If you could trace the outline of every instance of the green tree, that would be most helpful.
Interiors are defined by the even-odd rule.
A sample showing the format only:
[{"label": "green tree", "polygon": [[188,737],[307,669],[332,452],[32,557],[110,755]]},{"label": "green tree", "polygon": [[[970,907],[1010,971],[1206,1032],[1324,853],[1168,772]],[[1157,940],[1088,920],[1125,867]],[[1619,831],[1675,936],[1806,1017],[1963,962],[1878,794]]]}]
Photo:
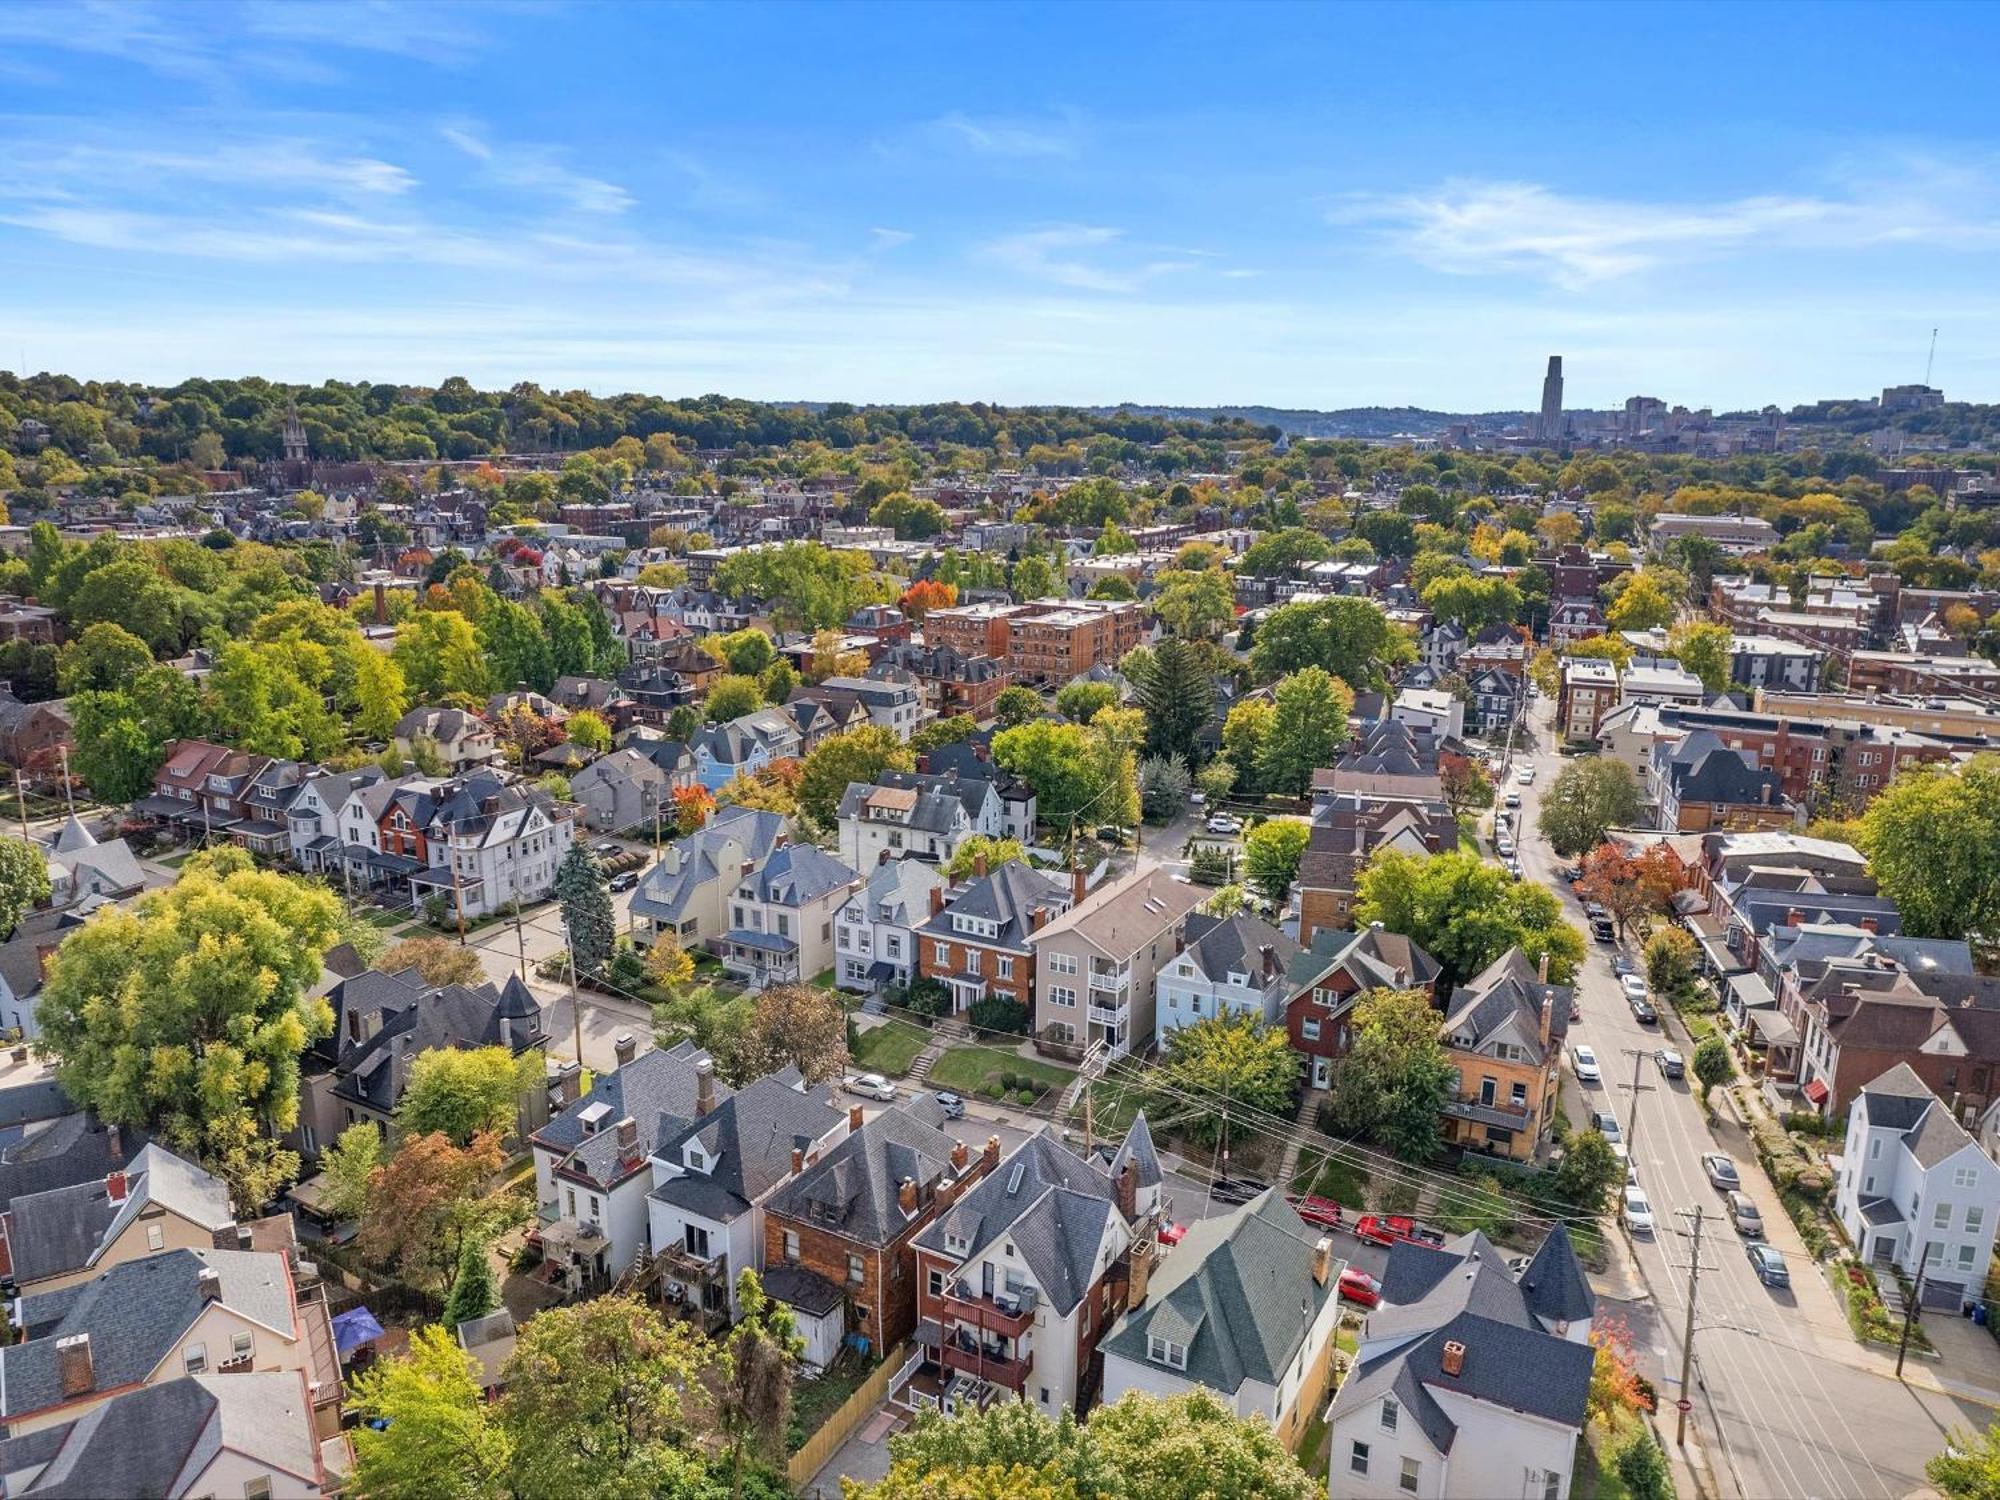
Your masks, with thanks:
[{"label": "green tree", "polygon": [[1356,691],[1380,690],[1387,685],[1387,668],[1414,660],[1415,650],[1407,634],[1370,599],[1343,596],[1320,601],[1287,603],[1275,609],[1258,629],[1251,653],[1252,671],[1259,680],[1268,681],[1314,665],[1344,680]]},{"label": "green tree", "polygon": [[1098,710],[1115,705],[1119,700],[1118,690],[1112,684],[1078,679],[1065,684],[1057,693],[1055,703],[1059,713],[1076,723],[1088,723]]},{"label": "green tree", "polygon": [[1727,692],[1731,683],[1732,653],[1732,633],[1726,625],[1703,621],[1676,626],[1668,636],[1669,649],[1684,669],[1698,677],[1707,691],[1714,693]]},{"label": "green tree", "polygon": [[765,701],[772,705],[782,705],[788,702],[797,689],[799,680],[797,670],[788,658],[775,658],[757,677],[760,691]]},{"label": "green tree", "polygon": [[565,726],[568,739],[582,748],[600,754],[607,753],[612,747],[612,733],[610,727],[603,717],[591,710],[585,709],[572,714]]},{"label": "green tree", "polygon": [[1451,1069],[1439,1039],[1440,1019],[1423,990],[1375,989],[1360,997],[1353,1011],[1350,1052],[1335,1068],[1331,1102],[1334,1119],[1343,1131],[1367,1135],[1404,1160],[1421,1163],[1431,1159],[1443,1144],[1442,1108],[1452,1095]]},{"label": "green tree", "polygon": [[1267,821],[1250,830],[1245,839],[1245,872],[1250,883],[1276,907],[1282,908],[1298,870],[1310,837],[1309,825],[1293,819],[1279,818]]},{"label": "green tree", "polygon": [[1305,667],[1280,680],[1274,688],[1275,714],[1263,744],[1258,778],[1266,790],[1301,797],[1310,788],[1314,769],[1334,765],[1348,739],[1348,712],[1354,702],[1351,688],[1318,667]]},{"label": "green tree", "polygon": [[911,737],[909,745],[913,753],[920,754],[963,742],[978,730],[977,722],[969,715],[960,714],[933,719],[919,727]]},{"label": "green tree", "polygon": [[495,687],[481,643],[470,621],[457,610],[423,610],[407,616],[398,627],[394,658],[417,702],[437,703],[457,692],[480,698],[489,695]]},{"label": "green tree", "polygon": [[1296,527],[1263,534],[1239,559],[1238,568],[1245,575],[1255,577],[1289,577],[1301,564],[1326,560],[1332,556],[1332,544],[1317,532]]},{"label": "green tree", "polygon": [[1218,758],[1200,770],[1196,775],[1195,780],[1205,800],[1211,804],[1220,803],[1228,797],[1235,786],[1237,778],[1237,769],[1227,758]]},{"label": "green tree", "polygon": [[1031,601],[1054,596],[1058,591],[1059,577],[1053,565],[1039,553],[1023,556],[1012,568],[1011,590],[1023,601]]},{"label": "green tree", "polygon": [[483,982],[484,974],[477,950],[442,937],[420,936],[402,940],[381,954],[379,966],[385,973],[398,973],[414,967],[426,985],[442,987],[448,985],[476,986]]},{"label": "green tree", "polygon": [[2000,941],[2000,755],[1980,754],[1956,771],[1924,766],[1901,772],[1870,806],[1861,823],[1871,873],[1901,911],[1904,930],[1912,936],[1971,938],[1986,948]]},{"label": "green tree", "polygon": [[957,881],[969,878],[973,873],[979,857],[983,855],[989,873],[1008,861],[1027,861],[1026,851],[1018,840],[975,834],[962,840],[944,870],[951,880]]},{"label": "green tree", "polygon": [[709,1360],[703,1340],[686,1321],[667,1322],[637,1298],[622,1293],[545,1311],[526,1325],[504,1371],[507,1389],[499,1415],[514,1444],[508,1480],[515,1493],[536,1496],[592,1496],[634,1500],[699,1492],[707,1466],[693,1447],[693,1415],[686,1404]]},{"label": "green tree", "polygon": [[140,672],[120,691],[81,692],[69,701],[75,746],[70,765],[101,801],[127,804],[149,791],[168,744],[175,738],[202,733],[209,727],[199,691],[191,681],[172,667],[154,666]]},{"label": "green tree", "polygon": [[476,635],[487,656],[492,679],[504,689],[524,687],[544,694],[552,689],[556,675],[552,650],[540,618],[524,605],[498,597],[490,602],[478,622]]},{"label": "green tree", "polygon": [[1099,557],[1118,555],[1135,554],[1138,549],[1131,537],[1120,528],[1115,521],[1107,519],[1093,546],[1092,555]]},{"label": "green tree", "polygon": [[[192,857],[173,886],[147,894],[133,908],[104,908],[69,936],[52,957],[37,1010],[44,1051],[69,1097],[111,1123],[149,1128],[179,1150],[216,1162],[264,1125],[283,1133],[297,1122],[300,1056],[309,1043],[330,1033],[333,1015],[324,1000],[314,997],[322,958],[335,939],[339,902],[324,886],[254,868],[246,852],[226,847]],[[262,1209],[260,1201],[237,1205],[243,1213]]]},{"label": "green tree", "polygon": [[1704,1099],[1715,1088],[1729,1081],[1735,1074],[1734,1062],[1727,1042],[1721,1036],[1711,1035],[1696,1045],[1691,1061],[1696,1080],[1701,1084]]},{"label": "green tree", "polygon": [[1032,689],[1018,684],[1003,690],[997,697],[995,707],[996,723],[1003,728],[1016,727],[1042,718],[1045,711],[1042,698]]},{"label": "green tree", "polygon": [[1675,1492],[1670,1470],[1665,1455],[1650,1433],[1642,1428],[1618,1451],[1615,1462],[1617,1473],[1626,1493],[1634,1500],[1671,1500]]},{"label": "green tree", "polygon": [[1565,763],[1544,795],[1536,826],[1558,854],[1570,858],[1598,848],[1611,828],[1632,828],[1640,815],[1643,801],[1636,779],[1623,762],[1603,757],[1590,757]]},{"label": "green tree", "polygon": [[1993,1424],[1980,1434],[1965,1430],[1952,1431],[1946,1450],[1926,1462],[1925,1477],[1949,1500],[2000,1500],[2000,1424]]},{"label": "green tree", "polygon": [[1606,1137],[1594,1128],[1571,1132],[1564,1142],[1562,1158],[1553,1172],[1553,1186],[1560,1196],[1583,1212],[1593,1216],[1602,1211],[1606,1195],[1614,1185],[1623,1180],[1624,1168]]},{"label": "green tree", "polygon": [[518,1105],[526,1090],[543,1081],[542,1059],[533,1051],[518,1058],[505,1046],[470,1049],[437,1047],[418,1054],[410,1063],[408,1080],[396,1113],[397,1130],[405,1135],[440,1133],[457,1146],[465,1146],[476,1135],[487,1132],[505,1135],[515,1125]]},{"label": "green tree", "polygon": [[1090,600],[1106,600],[1126,602],[1136,600],[1137,593],[1132,583],[1122,575],[1112,574],[1096,579],[1090,586],[1086,596]]},{"label": "green tree", "polygon": [[1237,770],[1241,791],[1248,793],[1261,789],[1261,763],[1277,714],[1275,704],[1268,698],[1251,698],[1240,702],[1231,708],[1224,721],[1222,740],[1225,756]]},{"label": "green tree", "polygon": [[442,1320],[445,1327],[455,1329],[467,1322],[492,1312],[499,1304],[487,1241],[469,1236],[461,1246],[458,1266],[443,1309]]},{"label": "green tree", "polygon": [[759,677],[778,657],[770,637],[765,631],[745,629],[732,633],[710,638],[704,642],[705,647],[727,666],[728,672],[741,676]]},{"label": "green tree", "polygon": [[1149,756],[1139,761],[1137,771],[1142,815],[1147,821],[1159,824],[1168,822],[1187,806],[1193,783],[1186,764],[1179,756]]},{"label": "green tree", "polygon": [[153,665],[153,657],[146,643],[120,625],[107,621],[88,625],[79,636],[61,649],[57,671],[59,688],[65,697],[87,691],[120,690],[132,677]]},{"label": "green tree", "polygon": [[727,1448],[733,1495],[740,1496],[746,1455],[774,1464],[783,1461],[791,1407],[792,1373],[806,1349],[787,1304],[765,1295],[757,1272],[746,1267],[737,1275],[736,1288],[738,1319],[722,1341],[721,1357],[708,1383],[715,1396],[714,1421]]},{"label": "green tree", "polygon": [[1644,573],[1633,574],[1606,613],[1607,629],[1612,632],[1641,631],[1667,627],[1673,623],[1677,612],[1676,599],[1656,579]]},{"label": "green tree", "polygon": [[1213,639],[1235,619],[1235,602],[1229,574],[1206,568],[1194,571],[1171,570],[1160,576],[1159,587],[1148,602],[1173,639]]},{"label": "green tree", "polygon": [[145,643],[155,657],[170,657],[179,653],[185,638],[184,624],[188,614],[190,597],[153,567],[135,557],[127,557],[94,569],[83,579],[69,599],[66,614],[73,629],[99,622],[114,623]]},{"label": "green tree", "polygon": [[1697,973],[1697,952],[1694,940],[1688,933],[1677,927],[1668,926],[1655,933],[1647,943],[1644,952],[1648,984],[1657,993],[1674,999],[1682,996],[1693,983]]},{"label": "green tree", "polygon": [[24,915],[33,907],[49,899],[51,892],[47,854],[39,847],[20,839],[0,835],[0,933],[11,933]]},{"label": "green tree", "polygon": [[1199,1102],[1183,1128],[1193,1138],[1207,1145],[1218,1140],[1223,1126],[1223,1110],[1230,1104],[1275,1115],[1290,1115],[1302,1060],[1291,1048],[1284,1028],[1264,1025],[1260,1019],[1234,1013],[1204,1019],[1169,1032],[1167,1048],[1156,1075],[1156,1085],[1180,1108],[1189,1107],[1189,1095]]},{"label": "green tree", "polygon": [[1145,715],[1147,750],[1154,755],[1178,757],[1192,765],[1198,758],[1200,732],[1215,717],[1215,685],[1200,650],[1188,642],[1169,635],[1154,648],[1151,667],[1137,687],[1136,702]]},{"label": "green tree", "polygon": [[489,1500],[505,1490],[512,1443],[484,1399],[474,1362],[444,1327],[433,1325],[413,1330],[407,1355],[377,1362],[353,1378],[350,1400],[363,1420],[353,1431],[355,1492],[372,1500]]},{"label": "green tree", "polygon": [[757,677],[724,675],[715,680],[704,699],[703,712],[709,723],[726,723],[753,712],[762,705],[762,691]]},{"label": "green tree", "polygon": [[886,496],[869,511],[869,520],[872,525],[892,527],[899,540],[920,540],[939,535],[945,528],[947,519],[941,506],[929,499],[914,499],[905,491]]},{"label": "green tree", "polygon": [[321,1156],[320,1169],[323,1178],[322,1203],[328,1218],[337,1221],[360,1220],[366,1212],[371,1178],[382,1160],[383,1137],[378,1125],[365,1121],[347,1127]]},{"label": "green tree", "polygon": [[1380,920],[1388,931],[1405,935],[1442,964],[1441,991],[1465,981],[1518,945],[1532,965],[1547,955],[1553,982],[1570,984],[1584,956],[1583,938],[1565,919],[1556,893],[1542,886],[1512,880],[1498,867],[1467,851],[1422,856],[1387,848],[1377,851],[1359,876],[1354,914],[1357,927]]},{"label": "green tree", "polygon": [[835,629],[864,605],[892,602],[896,592],[877,577],[866,554],[830,551],[817,543],[789,542],[779,546],[733,554],[715,572],[715,588],[732,598],[747,597],[771,601],[773,620],[780,628],[792,630]]},{"label": "green tree", "polygon": [[1522,592],[1510,578],[1477,575],[1467,570],[1446,574],[1434,580],[1422,590],[1421,598],[1439,620],[1459,623],[1471,634],[1489,625],[1509,623],[1518,617],[1522,603]]},{"label": "green tree", "polygon": [[615,943],[615,915],[600,867],[588,849],[581,841],[573,843],[560,863],[551,889],[559,904],[569,947],[569,954],[578,974],[596,974],[610,957]]},{"label": "green tree", "polygon": [[800,812],[812,828],[824,831],[835,828],[840,803],[851,783],[874,784],[885,771],[912,771],[915,761],[908,747],[888,728],[869,723],[827,738],[805,757],[797,790]]}]

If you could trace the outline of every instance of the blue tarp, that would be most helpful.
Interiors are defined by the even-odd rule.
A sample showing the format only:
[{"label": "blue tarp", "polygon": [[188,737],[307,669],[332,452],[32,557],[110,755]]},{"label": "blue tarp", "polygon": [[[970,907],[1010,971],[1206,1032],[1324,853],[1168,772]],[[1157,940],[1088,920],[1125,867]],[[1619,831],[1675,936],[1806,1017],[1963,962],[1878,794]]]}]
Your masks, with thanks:
[{"label": "blue tarp", "polygon": [[334,1316],[331,1320],[338,1353],[343,1359],[358,1348],[383,1335],[384,1330],[373,1314],[366,1307],[359,1307]]}]

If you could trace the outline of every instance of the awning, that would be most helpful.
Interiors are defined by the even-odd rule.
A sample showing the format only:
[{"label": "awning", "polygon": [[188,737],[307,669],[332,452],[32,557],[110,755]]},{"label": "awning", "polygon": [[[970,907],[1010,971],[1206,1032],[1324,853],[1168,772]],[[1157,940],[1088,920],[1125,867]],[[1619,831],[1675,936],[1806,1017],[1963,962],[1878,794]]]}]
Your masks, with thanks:
[{"label": "awning", "polygon": [[1777,1002],[1768,985],[1760,976],[1748,971],[1727,977],[1725,987],[1732,1001],[1740,1009],[1751,1014],[1766,1010],[1775,1010]]},{"label": "awning", "polygon": [[1828,1087],[1823,1080],[1816,1078],[1805,1083],[1802,1091],[1807,1099],[1816,1105],[1822,1105],[1827,1101],[1829,1094]]},{"label": "awning", "polygon": [[1767,1045],[1783,1047],[1796,1045],[1800,1038],[1795,1026],[1774,1009],[1760,1009],[1749,1012],[1748,1021],[1751,1029]]},{"label": "awning", "polygon": [[724,934],[723,941],[754,950],[779,954],[795,954],[798,950],[794,940],[769,933],[744,929],[731,929]]},{"label": "awning", "polygon": [[365,1307],[358,1307],[334,1316],[331,1320],[338,1352],[343,1359],[355,1350],[382,1336],[385,1331],[373,1314]]}]

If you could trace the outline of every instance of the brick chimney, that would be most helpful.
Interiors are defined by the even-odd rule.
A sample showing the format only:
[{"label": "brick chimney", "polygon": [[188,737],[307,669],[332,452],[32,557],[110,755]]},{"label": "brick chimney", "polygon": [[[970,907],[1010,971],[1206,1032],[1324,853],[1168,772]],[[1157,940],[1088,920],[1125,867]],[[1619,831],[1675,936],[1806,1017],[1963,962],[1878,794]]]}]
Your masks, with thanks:
[{"label": "brick chimney", "polygon": [[1803,914],[1801,910],[1795,907],[1787,910],[1786,925],[1795,927],[1801,925],[1803,920]]},{"label": "brick chimney", "polygon": [[898,1185],[897,1195],[899,1208],[907,1216],[914,1216],[918,1207],[918,1188],[914,1178],[904,1177]]},{"label": "brick chimney", "polygon": [[1547,985],[1549,973],[1549,954],[1545,951],[1539,960],[1538,971],[1538,984]]},{"label": "brick chimney", "polygon": [[1128,1158],[1120,1170],[1115,1183],[1116,1201],[1120,1212],[1128,1222],[1136,1218],[1136,1198],[1137,1176],[1134,1162]]},{"label": "brick chimney", "polygon": [[944,889],[940,886],[931,888],[929,895],[929,913],[934,917],[941,913],[944,903]]},{"label": "brick chimney", "polygon": [[221,1278],[218,1270],[211,1266],[204,1266],[197,1276],[197,1289],[199,1301],[204,1305],[219,1302],[221,1295]]},{"label": "brick chimney", "polygon": [[619,1120],[615,1127],[620,1162],[626,1164],[636,1160],[639,1154],[636,1119],[628,1116]]},{"label": "brick chimney", "polygon": [[1544,990],[1539,1015],[1539,1034],[1542,1047],[1546,1050],[1550,1041],[1555,997],[1552,990]]},{"label": "brick chimney", "polygon": [[987,1173],[997,1169],[1001,1155],[1001,1147],[998,1135],[990,1135],[982,1153],[982,1164]]},{"label": "brick chimney", "polygon": [[975,878],[984,878],[988,872],[988,861],[986,852],[983,848],[974,852],[973,869]]},{"label": "brick chimney", "polygon": [[107,1174],[105,1181],[106,1194],[108,1203],[115,1206],[125,1203],[128,1193],[128,1184],[127,1173],[121,1168]]},{"label": "brick chimney", "polygon": [[716,1108],[714,1065],[712,1059],[704,1058],[696,1063],[696,1109],[698,1118],[705,1117]]},{"label": "brick chimney", "polygon": [[634,1061],[636,1054],[636,1040],[630,1032],[622,1032],[614,1038],[614,1056],[617,1067],[622,1067]]},{"label": "brick chimney", "polygon": [[1879,919],[1873,915],[1860,917],[1858,924],[1864,931],[1874,934],[1879,932]]},{"label": "brick chimney", "polygon": [[953,1147],[950,1156],[951,1165],[955,1173],[964,1173],[969,1161],[969,1149],[962,1140],[954,1140]]},{"label": "brick chimney", "polygon": [[1260,945],[1261,972],[1264,978],[1268,981],[1275,973],[1278,968],[1275,948],[1271,944]]},{"label": "brick chimney", "polygon": [[55,1348],[59,1393],[66,1399],[83,1395],[94,1390],[94,1371],[90,1337],[87,1332],[57,1339]]},{"label": "brick chimney", "polygon": [[864,1106],[859,1103],[851,1103],[848,1110],[848,1124],[850,1133],[857,1132],[862,1128],[864,1119]]},{"label": "brick chimney", "polygon": [[1039,905],[1031,909],[1029,917],[1030,932],[1039,932],[1049,919],[1049,913],[1046,907]]},{"label": "brick chimney", "polygon": [[1071,888],[1073,905],[1079,905],[1084,901],[1086,894],[1086,880],[1085,873],[1079,866],[1072,870],[1072,877]]},{"label": "brick chimney", "polygon": [[794,1147],[791,1153],[791,1175],[796,1176],[802,1172],[804,1164],[804,1153],[802,1149]]},{"label": "brick chimney", "polygon": [[1323,1287],[1328,1283],[1332,1273],[1332,1239],[1324,1236],[1318,1239],[1314,1245],[1312,1261],[1312,1275],[1315,1283]]},{"label": "brick chimney", "polygon": [[1441,1365],[1443,1373],[1449,1377],[1458,1378],[1463,1372],[1467,1348],[1462,1342],[1454,1340],[1445,1343],[1441,1352]]},{"label": "brick chimney", "polygon": [[942,1215],[955,1201],[963,1184],[957,1179],[941,1178],[934,1190],[934,1208],[936,1213]]},{"label": "brick chimney", "polygon": [[1147,1296],[1151,1268],[1156,1252],[1156,1244],[1148,1239],[1135,1243],[1129,1264],[1129,1278],[1127,1296],[1127,1306],[1132,1309],[1142,1306]]}]

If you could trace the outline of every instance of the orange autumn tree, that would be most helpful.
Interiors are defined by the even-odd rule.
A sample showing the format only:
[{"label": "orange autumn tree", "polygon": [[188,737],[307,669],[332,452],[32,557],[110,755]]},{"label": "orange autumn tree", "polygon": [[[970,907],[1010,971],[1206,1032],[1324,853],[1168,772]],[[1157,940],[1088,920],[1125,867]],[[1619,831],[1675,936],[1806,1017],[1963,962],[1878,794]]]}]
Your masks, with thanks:
[{"label": "orange autumn tree", "polygon": [[703,828],[716,807],[716,798],[700,784],[675,788],[672,793],[674,812],[674,826],[679,835],[688,835]]},{"label": "orange autumn tree", "polygon": [[1585,857],[1576,891],[1585,899],[1602,905],[1611,915],[1622,933],[1642,915],[1666,912],[1675,893],[1691,883],[1687,871],[1667,848],[1657,844],[1634,856],[1619,844],[1607,842]]},{"label": "orange autumn tree", "polygon": [[1615,1429],[1626,1415],[1652,1409],[1654,1400],[1637,1373],[1634,1343],[1628,1325],[1614,1314],[1596,1318],[1588,1340],[1596,1355],[1587,1401],[1588,1412]]},{"label": "orange autumn tree", "polygon": [[898,602],[899,608],[911,621],[920,622],[931,610],[955,607],[958,599],[958,590],[955,584],[933,580],[919,580],[903,593]]}]

